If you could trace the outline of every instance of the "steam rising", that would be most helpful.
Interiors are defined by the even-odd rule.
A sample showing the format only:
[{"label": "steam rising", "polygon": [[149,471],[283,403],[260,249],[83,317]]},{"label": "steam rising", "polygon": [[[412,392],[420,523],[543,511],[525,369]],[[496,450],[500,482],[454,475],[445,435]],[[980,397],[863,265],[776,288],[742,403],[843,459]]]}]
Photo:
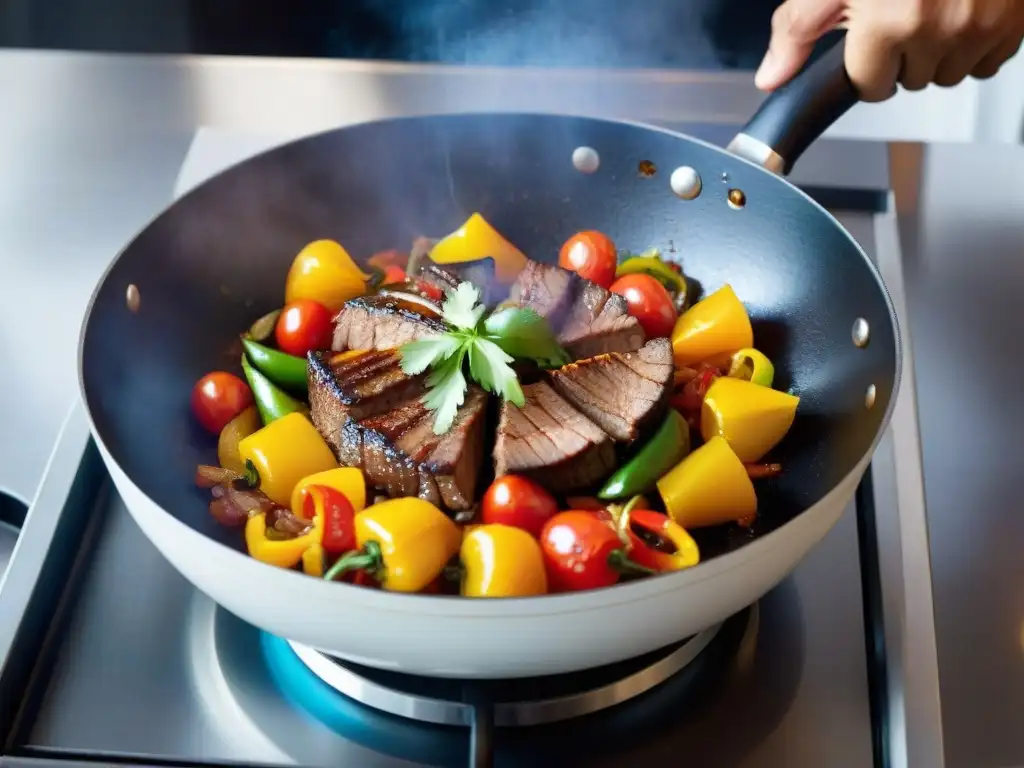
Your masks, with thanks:
[{"label": "steam rising", "polygon": [[727,0],[638,0],[632,3],[610,0],[521,0],[511,5],[467,0],[428,0],[404,3],[401,11],[386,0],[387,16],[402,14],[395,47],[408,51],[408,58],[470,64],[556,66],[721,68],[723,62],[735,66],[735,49],[752,48],[755,61],[765,46],[750,37],[767,39],[770,15],[777,2],[769,0],[745,3],[741,13]]}]

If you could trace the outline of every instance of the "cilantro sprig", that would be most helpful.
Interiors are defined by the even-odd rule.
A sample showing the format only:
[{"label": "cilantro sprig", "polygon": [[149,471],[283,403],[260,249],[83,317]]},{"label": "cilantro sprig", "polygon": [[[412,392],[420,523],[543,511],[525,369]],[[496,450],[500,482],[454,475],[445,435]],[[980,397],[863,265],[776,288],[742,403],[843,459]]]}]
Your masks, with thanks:
[{"label": "cilantro sprig", "polygon": [[428,390],[421,401],[434,415],[434,432],[440,436],[451,428],[459,408],[464,402],[468,384],[465,369],[468,363],[468,377],[485,389],[520,407],[524,405],[524,395],[515,371],[510,364],[517,359],[530,359],[545,367],[555,367],[568,363],[569,359],[544,319],[530,308],[506,307],[484,317],[486,309],[480,302],[480,293],[470,282],[462,282],[453,290],[449,290],[442,305],[442,317],[449,330],[436,336],[408,343],[400,347],[401,367],[406,374],[417,375],[430,369],[426,382]]}]

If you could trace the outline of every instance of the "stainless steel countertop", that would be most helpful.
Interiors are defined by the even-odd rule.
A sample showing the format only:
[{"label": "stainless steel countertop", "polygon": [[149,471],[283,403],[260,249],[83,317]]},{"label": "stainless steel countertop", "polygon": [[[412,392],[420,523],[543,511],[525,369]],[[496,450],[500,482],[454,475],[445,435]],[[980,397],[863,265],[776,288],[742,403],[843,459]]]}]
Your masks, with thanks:
[{"label": "stainless steel countertop", "polygon": [[[684,122],[742,122],[759,100],[749,83],[733,76],[656,73],[509,73],[334,62],[121,57],[0,52],[0,248],[7,299],[0,307],[0,352],[6,360],[0,380],[0,486],[27,500],[33,496],[61,422],[76,392],[75,359],[79,321],[92,286],[117,249],[169,200],[194,131],[201,126],[256,133],[297,134],[399,112],[511,109],[571,112]],[[928,649],[913,642],[914,632],[931,632],[930,584],[920,579],[922,558],[933,556],[945,764],[951,768],[1024,764],[1024,736],[1016,722],[1024,708],[1024,584],[1019,556],[1023,527],[1015,481],[1017,432],[1024,421],[1024,404],[1009,391],[1024,365],[1014,351],[1024,325],[1017,297],[1024,282],[1024,185],[1024,149],[930,144],[892,148],[897,191],[923,443],[907,437],[883,445],[884,455],[910,482],[897,483],[902,505],[919,506],[924,499],[913,472],[923,462],[930,542],[919,518],[879,522],[888,544],[915,555],[900,566],[914,571],[887,600],[906,608],[906,625],[885,627],[896,643],[901,676],[918,664],[918,686],[929,689]],[[906,713],[908,728],[933,729],[939,712],[937,700],[926,712]],[[809,154],[803,167],[814,173],[829,172],[825,156]],[[939,766],[929,753],[908,764]],[[913,423],[913,407],[903,417]]]}]

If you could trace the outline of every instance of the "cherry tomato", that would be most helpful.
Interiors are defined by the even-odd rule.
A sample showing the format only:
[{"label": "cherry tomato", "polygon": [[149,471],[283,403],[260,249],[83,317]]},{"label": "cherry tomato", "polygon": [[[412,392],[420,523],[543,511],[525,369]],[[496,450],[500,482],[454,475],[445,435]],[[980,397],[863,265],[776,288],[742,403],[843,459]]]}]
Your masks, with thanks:
[{"label": "cherry tomato", "polygon": [[662,284],[650,275],[638,273],[622,276],[611,285],[610,291],[622,295],[629,306],[629,313],[637,319],[649,338],[669,337],[679,316],[671,296]]},{"label": "cherry tomato", "polygon": [[195,417],[206,430],[214,434],[219,434],[228,423],[254,402],[252,392],[246,383],[239,377],[227,372],[219,371],[207,374],[196,383],[191,394],[191,408]]},{"label": "cherry tomato", "polygon": [[311,350],[324,349],[330,347],[333,321],[333,314],[329,309],[315,301],[308,299],[300,299],[286,305],[278,320],[275,331],[275,335],[278,346],[284,352],[298,356],[304,356]]},{"label": "cherry tomato", "polygon": [[481,519],[484,524],[498,524],[520,528],[537,537],[546,522],[559,511],[557,502],[547,491],[533,481],[519,475],[505,475],[496,479],[486,491],[482,501]]},{"label": "cherry tomato", "polygon": [[407,278],[405,270],[401,266],[395,265],[390,265],[384,268],[383,267],[384,277],[382,283],[384,285],[403,283],[405,282]]},{"label": "cherry tomato", "polygon": [[618,582],[622,568],[628,564],[623,544],[613,527],[592,512],[574,510],[560,512],[549,520],[544,527],[539,538],[544,557],[550,592],[579,591],[610,586]]},{"label": "cherry tomato", "polygon": [[559,267],[575,272],[582,277],[607,289],[614,282],[617,265],[617,253],[615,245],[612,240],[601,232],[591,230],[576,233],[564,243],[560,251]]}]

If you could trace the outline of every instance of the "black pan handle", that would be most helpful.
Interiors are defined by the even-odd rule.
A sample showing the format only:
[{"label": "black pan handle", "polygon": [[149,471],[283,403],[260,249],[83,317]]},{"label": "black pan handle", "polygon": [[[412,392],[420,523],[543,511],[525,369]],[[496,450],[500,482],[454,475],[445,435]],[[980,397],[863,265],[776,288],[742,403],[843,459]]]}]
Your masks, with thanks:
[{"label": "black pan handle", "polygon": [[831,48],[813,61],[790,81],[770,94],[747,124],[728,146],[728,150],[776,173],[787,174],[800,156],[833,123],[860,100],[844,66],[845,36]]}]

